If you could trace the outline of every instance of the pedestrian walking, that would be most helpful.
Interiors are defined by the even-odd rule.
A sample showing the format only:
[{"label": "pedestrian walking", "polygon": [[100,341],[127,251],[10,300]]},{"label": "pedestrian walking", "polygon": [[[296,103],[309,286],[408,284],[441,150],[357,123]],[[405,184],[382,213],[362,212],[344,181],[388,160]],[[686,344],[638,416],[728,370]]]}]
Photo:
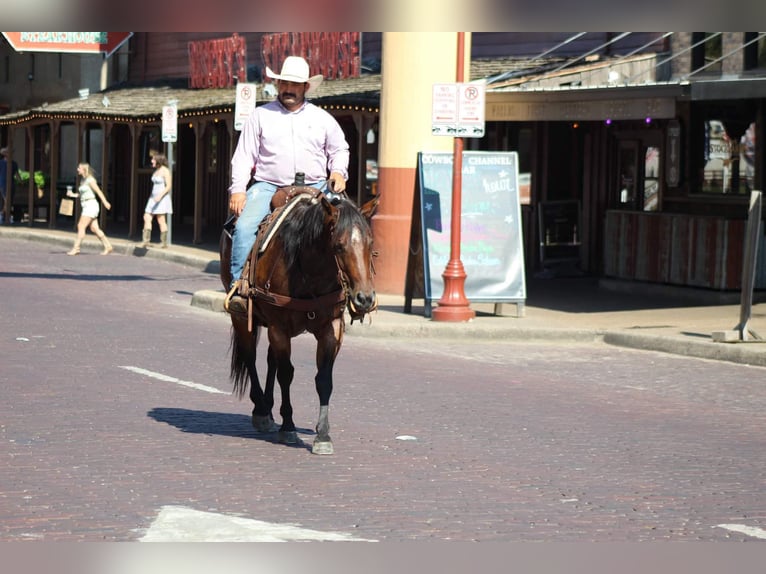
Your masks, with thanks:
[{"label": "pedestrian walking", "polygon": [[88,227],[99,239],[103,246],[102,256],[113,252],[113,247],[99,225],[98,218],[100,211],[99,199],[107,210],[111,210],[111,205],[98,185],[91,167],[88,163],[79,163],[77,169],[77,173],[81,178],[77,193],[67,189],[66,196],[72,198],[79,197],[81,205],[81,214],[77,224],[77,235],[73,248],[66,254],[71,256],[79,254],[82,241]]},{"label": "pedestrian walking", "polygon": [[160,232],[161,247],[166,249],[168,233],[167,215],[173,213],[171,196],[172,184],[172,176],[165,154],[154,153],[151,158],[151,163],[155,170],[152,175],[152,191],[145,208],[141,247],[145,248],[150,244],[152,229],[152,221],[156,218]]}]

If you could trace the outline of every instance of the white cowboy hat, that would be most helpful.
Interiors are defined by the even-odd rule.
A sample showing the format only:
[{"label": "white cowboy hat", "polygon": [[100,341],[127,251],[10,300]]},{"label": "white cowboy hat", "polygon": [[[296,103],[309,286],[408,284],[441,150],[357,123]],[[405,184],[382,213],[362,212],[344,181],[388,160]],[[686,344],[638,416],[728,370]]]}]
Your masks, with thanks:
[{"label": "white cowboy hat", "polygon": [[275,74],[267,65],[266,70],[267,76],[274,79],[300,83],[308,83],[309,85],[306,91],[306,96],[314,91],[323,81],[323,76],[320,74],[309,77],[309,66],[304,58],[296,56],[289,56],[284,61],[280,74]]}]

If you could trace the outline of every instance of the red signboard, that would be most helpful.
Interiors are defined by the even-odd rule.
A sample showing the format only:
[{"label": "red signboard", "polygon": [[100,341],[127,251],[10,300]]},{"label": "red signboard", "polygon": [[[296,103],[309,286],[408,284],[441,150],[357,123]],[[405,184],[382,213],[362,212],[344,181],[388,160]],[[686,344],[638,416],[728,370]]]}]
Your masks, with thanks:
[{"label": "red signboard", "polygon": [[16,51],[45,52],[92,53],[103,53],[108,57],[131,37],[134,32],[2,32],[6,39]]},{"label": "red signboard", "polygon": [[[360,55],[361,45],[361,36],[359,32],[295,32],[267,34],[261,38],[261,50],[263,63],[278,74],[286,56],[295,55],[304,57],[309,64],[311,74],[322,74],[325,80],[352,78],[360,77],[361,71]],[[264,73],[264,81],[268,81]]]},{"label": "red signboard", "polygon": [[232,87],[238,82],[247,82],[247,47],[245,38],[234,33],[231,37],[199,41],[192,41],[188,43],[189,64],[190,69],[189,78],[189,84],[191,88],[221,88]]}]

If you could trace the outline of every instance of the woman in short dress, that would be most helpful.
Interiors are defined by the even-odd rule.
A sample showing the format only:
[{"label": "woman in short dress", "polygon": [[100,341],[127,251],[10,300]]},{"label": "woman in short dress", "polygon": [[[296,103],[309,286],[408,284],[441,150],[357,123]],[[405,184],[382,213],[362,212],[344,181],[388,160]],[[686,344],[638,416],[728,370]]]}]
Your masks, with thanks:
[{"label": "woman in short dress", "polygon": [[88,226],[99,239],[103,246],[102,256],[113,252],[113,247],[100,227],[98,221],[100,210],[99,199],[107,210],[111,209],[111,205],[96,182],[91,166],[87,163],[79,163],[77,169],[77,173],[81,178],[77,193],[67,190],[67,196],[73,198],[79,197],[81,205],[81,214],[77,226],[77,236],[73,247],[66,255],[76,255],[80,253],[80,247]]},{"label": "woman in short dress", "polygon": [[160,232],[161,248],[167,248],[168,229],[166,215],[172,213],[172,200],[171,196],[172,182],[172,175],[168,167],[167,159],[164,154],[156,153],[151,158],[152,165],[155,169],[151,177],[152,185],[152,191],[145,208],[142,242],[141,247],[147,247],[151,239],[152,225],[152,220],[156,217]]}]

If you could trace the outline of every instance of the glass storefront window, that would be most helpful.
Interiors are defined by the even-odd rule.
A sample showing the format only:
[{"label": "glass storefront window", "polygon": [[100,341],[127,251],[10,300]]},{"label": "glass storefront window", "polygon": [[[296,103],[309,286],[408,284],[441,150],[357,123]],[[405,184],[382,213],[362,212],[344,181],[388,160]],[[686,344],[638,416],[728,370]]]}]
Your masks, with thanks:
[{"label": "glass storefront window", "polygon": [[706,193],[725,194],[748,194],[752,188],[754,176],[755,144],[755,122],[750,123],[744,134],[738,139],[731,136],[727,133],[725,125],[721,120],[712,119],[705,122],[704,165],[702,187],[702,191]]}]

